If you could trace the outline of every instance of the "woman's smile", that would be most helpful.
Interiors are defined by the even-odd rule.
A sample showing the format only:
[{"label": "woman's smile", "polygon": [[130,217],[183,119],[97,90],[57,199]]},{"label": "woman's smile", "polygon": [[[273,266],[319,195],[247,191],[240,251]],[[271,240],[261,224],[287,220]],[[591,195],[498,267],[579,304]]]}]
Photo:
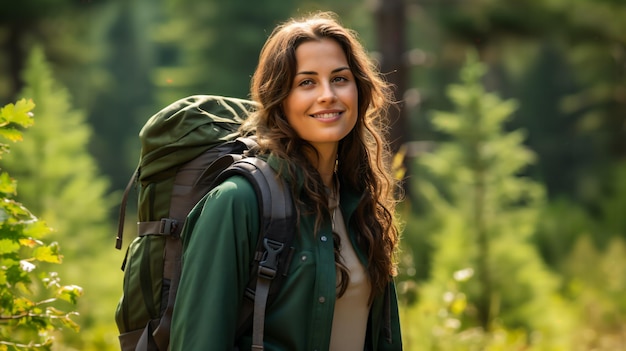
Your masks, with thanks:
[{"label": "woman's smile", "polygon": [[333,39],[324,39],[307,41],[298,46],[295,53],[297,63],[296,72],[289,94],[283,103],[283,107],[287,120],[299,137],[307,141],[321,153],[330,155],[337,150],[339,141],[349,134],[356,124],[358,111],[358,93],[355,79],[350,69],[344,52],[339,44]]},{"label": "woman's smile", "polygon": [[341,115],[342,114],[341,110],[336,112],[322,112],[311,115],[311,117],[315,118],[316,119],[328,122],[331,122],[338,119]]}]

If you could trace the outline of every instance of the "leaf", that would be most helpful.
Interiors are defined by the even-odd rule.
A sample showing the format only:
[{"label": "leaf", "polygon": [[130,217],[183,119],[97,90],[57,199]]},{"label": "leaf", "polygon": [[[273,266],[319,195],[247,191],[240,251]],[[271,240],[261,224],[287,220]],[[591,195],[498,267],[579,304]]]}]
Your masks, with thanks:
[{"label": "leaf", "polygon": [[79,314],[75,312],[67,315],[66,316],[66,317],[61,319],[61,321],[64,327],[67,328],[68,328],[76,332],[78,332],[80,330],[80,326],[70,318],[70,315],[77,315]]},{"label": "leaf", "polygon": [[60,317],[65,315],[65,312],[62,311],[58,309],[53,306],[48,306],[47,308],[46,306],[45,314],[48,316]]},{"label": "leaf", "polygon": [[20,239],[19,242],[22,246],[31,247],[31,248],[34,247],[38,245],[43,245],[43,242],[36,240],[32,238],[27,238],[23,239]]},{"label": "leaf", "polygon": [[13,142],[21,141],[23,140],[23,136],[21,131],[5,126],[0,129],[0,136],[1,136]]},{"label": "leaf", "polygon": [[34,124],[33,116],[31,112],[35,105],[32,100],[21,99],[14,104],[9,104],[0,109],[0,119],[3,125],[14,123],[19,125],[23,127],[28,127]]},{"label": "leaf", "polygon": [[63,286],[58,290],[57,294],[57,298],[75,304],[77,303],[77,299],[83,295],[83,291],[82,287],[75,285],[66,285],[68,286]]},{"label": "leaf", "polygon": [[5,199],[0,199],[1,205],[0,203],[0,207],[4,210],[10,220],[12,216],[15,220],[22,221],[31,221],[36,219],[28,209],[18,202],[7,198],[3,198]]},{"label": "leaf", "polygon": [[10,177],[8,173],[4,172],[0,173],[0,193],[15,195],[16,191],[17,183],[14,179]]},{"label": "leaf", "polygon": [[16,297],[13,301],[13,313],[16,314],[20,314],[27,311],[31,311],[36,305],[33,301],[24,297]]},{"label": "leaf", "polygon": [[51,232],[52,229],[49,227],[47,225],[44,221],[38,220],[36,220],[32,222],[31,221],[30,225],[25,228],[23,232],[24,235],[27,236],[34,238],[42,237]]},{"label": "leaf", "polygon": [[17,252],[18,251],[20,247],[19,243],[16,242],[10,239],[0,239],[0,255]]},{"label": "leaf", "polygon": [[33,258],[39,261],[44,262],[57,263],[61,263],[62,256],[58,253],[58,246],[51,244],[52,245],[37,247],[33,252]]}]

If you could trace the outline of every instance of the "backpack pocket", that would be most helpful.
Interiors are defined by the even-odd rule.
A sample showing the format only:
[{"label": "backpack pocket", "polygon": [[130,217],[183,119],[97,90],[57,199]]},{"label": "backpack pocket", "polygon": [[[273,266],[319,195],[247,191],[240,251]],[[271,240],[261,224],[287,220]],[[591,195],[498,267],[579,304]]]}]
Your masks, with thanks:
[{"label": "backpack pocket", "polygon": [[169,288],[169,282],[164,282],[163,276],[164,260],[163,261],[166,236],[160,235],[146,235],[135,238],[129,246],[124,263],[124,272],[123,293],[116,309],[115,318],[120,333],[124,333],[145,328],[148,322],[161,316],[167,302],[167,292],[162,290]]}]

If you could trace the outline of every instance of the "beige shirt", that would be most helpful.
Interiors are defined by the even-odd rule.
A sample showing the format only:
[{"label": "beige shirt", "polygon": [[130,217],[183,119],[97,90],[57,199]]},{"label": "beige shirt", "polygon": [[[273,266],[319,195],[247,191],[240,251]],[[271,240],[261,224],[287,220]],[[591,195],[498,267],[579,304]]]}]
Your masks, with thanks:
[{"label": "beige shirt", "polygon": [[[347,234],[346,226],[340,209],[337,205],[338,200],[331,200],[331,211],[333,211],[333,229],[339,236],[341,240],[340,255],[349,271],[349,282],[345,293],[335,303],[330,346],[329,351],[362,351],[364,347],[370,306],[368,302],[371,289],[371,286],[368,275],[356,254],[350,239]],[[336,281],[339,283],[339,273]]]}]

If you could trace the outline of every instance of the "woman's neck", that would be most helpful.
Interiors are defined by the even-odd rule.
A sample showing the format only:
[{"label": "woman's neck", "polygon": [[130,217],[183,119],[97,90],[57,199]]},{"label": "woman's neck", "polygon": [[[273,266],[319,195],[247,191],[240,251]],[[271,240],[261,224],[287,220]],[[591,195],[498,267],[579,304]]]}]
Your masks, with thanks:
[{"label": "woman's neck", "polygon": [[333,150],[327,150],[330,152],[324,152],[318,149],[318,153],[310,158],[319,173],[323,183],[327,187],[332,189],[333,185],[336,163],[337,156],[337,152],[336,148]]},{"label": "woman's neck", "polygon": [[320,175],[325,186],[332,190],[333,186],[335,170],[335,158],[333,158],[331,163],[325,162],[318,165],[317,169]]}]

